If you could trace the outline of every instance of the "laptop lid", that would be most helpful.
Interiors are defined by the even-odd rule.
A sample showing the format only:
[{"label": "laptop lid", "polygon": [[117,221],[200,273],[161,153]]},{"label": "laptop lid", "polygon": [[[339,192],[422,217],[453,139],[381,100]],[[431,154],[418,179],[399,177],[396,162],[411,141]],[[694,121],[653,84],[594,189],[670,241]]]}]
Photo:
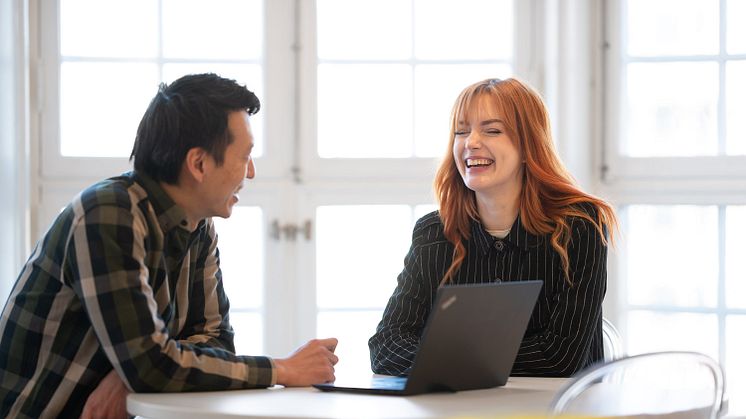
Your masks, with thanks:
[{"label": "laptop lid", "polygon": [[[519,281],[466,285],[453,285],[440,288],[425,327],[409,378],[405,381],[398,377],[368,377],[366,385],[341,382],[313,385],[318,389],[329,391],[345,391],[378,394],[394,394],[407,395],[438,391],[456,391],[487,388],[504,385],[507,381],[543,281]],[[387,383],[387,379],[398,381],[398,383]]]}]

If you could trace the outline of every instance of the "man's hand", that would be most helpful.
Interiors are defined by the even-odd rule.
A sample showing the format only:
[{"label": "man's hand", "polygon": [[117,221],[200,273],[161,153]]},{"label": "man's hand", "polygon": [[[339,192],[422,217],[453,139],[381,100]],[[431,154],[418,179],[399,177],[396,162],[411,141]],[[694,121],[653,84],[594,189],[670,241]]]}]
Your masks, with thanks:
[{"label": "man's hand", "polygon": [[307,386],[317,383],[329,382],[335,380],[334,371],[334,366],[338,361],[338,357],[333,353],[336,347],[338,342],[336,338],[330,338],[326,339],[314,339],[302,346],[287,358],[274,360],[277,372],[277,383],[286,386]]},{"label": "man's hand", "polygon": [[126,398],[129,393],[129,391],[114,369],[99,383],[97,388],[89,395],[81,415],[81,419],[127,419],[128,415],[126,411]]}]

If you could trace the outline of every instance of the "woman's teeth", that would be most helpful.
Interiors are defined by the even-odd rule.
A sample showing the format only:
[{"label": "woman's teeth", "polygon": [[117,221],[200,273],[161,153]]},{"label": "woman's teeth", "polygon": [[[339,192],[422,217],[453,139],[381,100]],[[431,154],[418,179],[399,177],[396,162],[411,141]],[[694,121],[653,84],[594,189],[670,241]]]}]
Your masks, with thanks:
[{"label": "woman's teeth", "polygon": [[493,161],[489,159],[466,159],[466,167],[468,168],[480,166],[487,166],[493,163]]}]

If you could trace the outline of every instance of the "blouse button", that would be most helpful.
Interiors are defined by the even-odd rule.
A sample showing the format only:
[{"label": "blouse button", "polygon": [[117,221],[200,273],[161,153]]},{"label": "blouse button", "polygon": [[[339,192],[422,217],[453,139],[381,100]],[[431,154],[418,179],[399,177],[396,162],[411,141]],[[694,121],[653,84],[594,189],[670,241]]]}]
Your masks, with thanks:
[{"label": "blouse button", "polygon": [[501,251],[504,249],[504,245],[503,241],[499,240],[496,240],[494,244],[495,248],[497,251]]}]

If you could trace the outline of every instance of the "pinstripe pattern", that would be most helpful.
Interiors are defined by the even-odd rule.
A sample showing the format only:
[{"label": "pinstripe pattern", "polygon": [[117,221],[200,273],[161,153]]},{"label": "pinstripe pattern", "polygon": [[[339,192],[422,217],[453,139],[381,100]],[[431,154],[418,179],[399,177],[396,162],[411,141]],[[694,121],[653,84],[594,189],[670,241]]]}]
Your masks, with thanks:
[{"label": "pinstripe pattern", "polygon": [[[507,237],[500,240],[489,235],[479,222],[472,221],[471,236],[466,245],[466,258],[453,279],[453,283],[461,284],[491,282],[498,278],[504,281],[539,280],[544,282],[512,370],[512,375],[553,376],[569,376],[583,368],[603,359],[601,306],[606,288],[606,265],[607,249],[593,225],[586,220],[572,218],[572,237],[568,251],[572,288],[565,281],[559,257],[551,247],[547,237],[533,236],[524,229],[518,218]],[[423,328],[440,282],[451,263],[453,247],[444,237],[442,224],[436,211],[421,218],[415,225],[411,247],[404,261],[404,268],[398,279],[398,284],[386,307],[375,334],[369,340],[372,370],[377,373],[395,375],[406,375],[411,367]]]},{"label": "pinstripe pattern", "polygon": [[222,286],[216,235],[211,219],[203,220],[193,233],[181,228],[185,215],[155,182],[140,174],[131,172],[95,185],[82,192],[60,215],[35,249],[18,278],[0,318],[0,417],[78,417],[88,396],[113,366],[131,390],[139,392],[218,390],[269,386],[274,380],[271,359],[264,357],[234,356],[233,332],[228,319],[229,303]]}]

